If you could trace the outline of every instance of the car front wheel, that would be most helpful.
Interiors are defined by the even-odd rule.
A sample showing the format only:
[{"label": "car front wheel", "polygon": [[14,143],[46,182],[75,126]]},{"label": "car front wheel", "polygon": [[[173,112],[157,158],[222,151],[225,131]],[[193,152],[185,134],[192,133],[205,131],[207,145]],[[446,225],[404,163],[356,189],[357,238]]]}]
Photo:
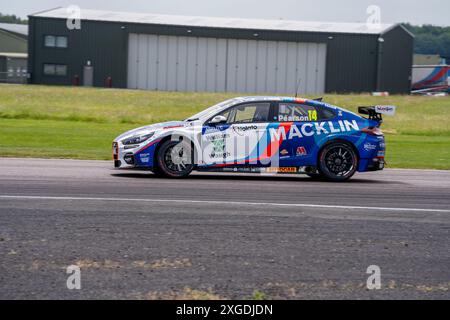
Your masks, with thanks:
[{"label": "car front wheel", "polygon": [[168,140],[163,143],[159,149],[157,156],[157,162],[158,166],[155,171],[159,174],[167,177],[176,178],[182,178],[188,176],[192,171],[194,166],[192,160],[192,154],[191,149],[188,143],[183,141],[174,141]]},{"label": "car front wheel", "polygon": [[343,142],[332,142],[324,147],[319,157],[319,169],[320,175],[328,180],[339,182],[345,181],[351,178],[357,170],[358,160],[356,153],[350,144]]}]

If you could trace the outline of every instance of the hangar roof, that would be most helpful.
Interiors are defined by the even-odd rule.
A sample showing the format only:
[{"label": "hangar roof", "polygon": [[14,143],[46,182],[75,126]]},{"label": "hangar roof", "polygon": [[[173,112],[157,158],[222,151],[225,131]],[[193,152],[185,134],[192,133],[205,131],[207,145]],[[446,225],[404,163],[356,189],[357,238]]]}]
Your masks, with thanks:
[{"label": "hangar roof", "polygon": [[[283,20],[268,20],[252,19],[230,18],[187,16],[167,15],[143,13],[136,13],[105,11],[82,9],[81,14],[82,20],[131,23],[196,27],[227,28],[238,29],[290,31],[297,32],[316,32],[339,33],[364,34],[383,34],[396,26],[392,24],[382,24],[377,27],[370,27],[365,23],[348,23],[326,22],[303,21]],[[70,15],[66,8],[57,8],[46,11],[37,13],[30,15],[31,17],[60,18],[66,19]]]},{"label": "hangar roof", "polygon": [[3,30],[25,36],[29,35],[28,34],[28,25],[20,24],[1,23],[0,24],[0,29]]}]

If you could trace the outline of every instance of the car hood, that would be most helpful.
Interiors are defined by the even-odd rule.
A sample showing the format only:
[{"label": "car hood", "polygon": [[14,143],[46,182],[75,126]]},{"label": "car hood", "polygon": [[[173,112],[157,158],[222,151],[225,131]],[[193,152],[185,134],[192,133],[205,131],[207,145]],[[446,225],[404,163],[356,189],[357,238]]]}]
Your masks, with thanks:
[{"label": "car hood", "polygon": [[130,130],[118,136],[115,140],[116,141],[135,136],[148,134],[149,133],[158,131],[162,130],[166,130],[177,127],[184,127],[186,123],[187,122],[179,121],[169,121],[171,122],[166,122],[149,125]]}]

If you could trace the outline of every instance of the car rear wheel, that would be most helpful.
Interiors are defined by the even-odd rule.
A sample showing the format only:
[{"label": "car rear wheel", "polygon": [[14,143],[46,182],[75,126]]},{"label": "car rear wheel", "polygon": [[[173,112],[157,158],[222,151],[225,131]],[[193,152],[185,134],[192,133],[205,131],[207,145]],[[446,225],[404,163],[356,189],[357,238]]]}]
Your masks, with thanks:
[{"label": "car rear wheel", "polygon": [[161,175],[168,177],[175,178],[182,178],[188,176],[192,171],[194,166],[192,160],[192,154],[190,146],[187,142],[181,141],[173,141],[169,140],[164,142],[159,149],[157,156],[157,167],[154,171],[156,174]]},{"label": "car rear wheel", "polygon": [[319,157],[319,171],[321,175],[328,180],[340,182],[350,179],[356,171],[358,163],[358,158],[355,151],[350,144],[343,142],[332,142],[324,147]]}]

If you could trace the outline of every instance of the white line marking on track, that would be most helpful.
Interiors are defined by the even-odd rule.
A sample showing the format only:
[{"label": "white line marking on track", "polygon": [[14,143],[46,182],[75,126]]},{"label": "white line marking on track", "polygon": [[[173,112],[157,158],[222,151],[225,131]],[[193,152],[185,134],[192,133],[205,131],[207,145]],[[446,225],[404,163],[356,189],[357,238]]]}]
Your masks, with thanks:
[{"label": "white line marking on track", "polygon": [[311,208],[347,209],[354,210],[368,210],[391,211],[437,212],[450,213],[450,210],[442,209],[405,208],[391,207],[380,207],[358,206],[326,205],[297,203],[278,203],[256,202],[219,201],[213,200],[197,200],[167,199],[153,199],[131,198],[112,198],[90,197],[69,197],[63,196],[59,197],[53,196],[38,196],[16,195],[0,195],[0,199],[51,200],[75,200],[94,201],[139,202],[151,202],[174,203],[201,204],[241,205],[256,206],[298,207]]}]

